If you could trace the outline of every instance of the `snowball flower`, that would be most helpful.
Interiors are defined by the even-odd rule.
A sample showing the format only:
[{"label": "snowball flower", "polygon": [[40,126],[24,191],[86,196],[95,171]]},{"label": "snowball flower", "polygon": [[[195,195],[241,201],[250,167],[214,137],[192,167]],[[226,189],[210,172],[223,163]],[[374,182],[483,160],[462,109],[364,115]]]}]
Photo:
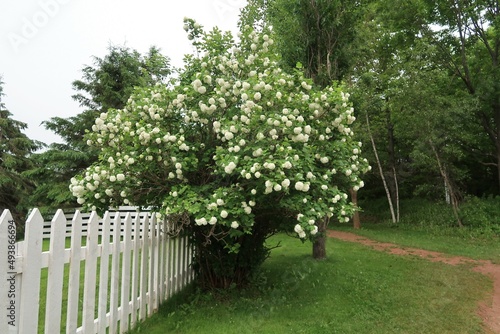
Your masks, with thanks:
[{"label": "snowball flower", "polygon": [[316,235],[318,231],[318,227],[316,225],[315,227],[314,225],[313,230],[310,231],[311,236],[312,235]]},{"label": "snowball flower", "polygon": [[261,156],[263,151],[262,150],[261,148],[256,149],[258,150],[253,151],[252,155],[255,157],[257,157]]},{"label": "snowball flower", "polygon": [[239,223],[237,221],[233,221],[231,224],[231,228],[236,229],[239,227]]},{"label": "snowball flower", "polygon": [[207,222],[211,225],[213,225],[217,222],[217,218],[215,217],[211,217],[209,221]]},{"label": "snowball flower", "polygon": [[288,188],[290,184],[290,180],[288,179],[286,179],[282,181],[281,184],[284,188]]},{"label": "snowball flower", "polygon": [[125,178],[124,174],[120,174],[122,173],[116,175],[116,179],[119,181],[123,181]]},{"label": "snowball flower", "polygon": [[300,224],[296,224],[294,228],[294,231],[297,233],[299,233],[303,231],[303,230]]},{"label": "snowball flower", "polygon": [[224,170],[227,174],[231,174],[236,167],[236,164],[234,162],[230,162],[224,169]]},{"label": "snowball flower", "polygon": [[227,219],[228,214],[229,213],[225,210],[222,210],[220,214],[221,217],[225,219],[226,217]]},{"label": "snowball flower", "polygon": [[199,226],[203,225],[207,225],[207,221],[206,218],[202,218],[198,219],[195,219],[195,220],[196,225],[200,225]]},{"label": "snowball flower", "polygon": [[304,187],[304,183],[299,181],[295,183],[295,189],[301,191],[302,191]]}]

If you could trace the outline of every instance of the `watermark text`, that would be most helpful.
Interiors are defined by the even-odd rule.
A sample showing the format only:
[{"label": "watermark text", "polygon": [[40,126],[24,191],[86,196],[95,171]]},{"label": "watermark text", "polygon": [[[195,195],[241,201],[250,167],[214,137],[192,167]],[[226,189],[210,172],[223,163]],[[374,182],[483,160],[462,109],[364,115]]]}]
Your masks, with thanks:
[{"label": "watermark text", "polygon": [[11,326],[16,326],[16,252],[16,228],[14,220],[9,220],[7,228],[8,230],[7,255],[6,261],[8,270],[7,275],[7,282],[8,292],[7,290],[8,305],[6,311],[7,312],[6,316],[8,320],[8,324]]},{"label": "watermark text", "polygon": [[21,18],[21,25],[17,32],[11,32],[6,35],[13,49],[17,52],[21,46],[26,44],[38,35],[39,31],[45,27],[50,21],[53,18],[59,13],[61,6],[66,4],[72,0],[38,0],[38,9],[32,14]]}]

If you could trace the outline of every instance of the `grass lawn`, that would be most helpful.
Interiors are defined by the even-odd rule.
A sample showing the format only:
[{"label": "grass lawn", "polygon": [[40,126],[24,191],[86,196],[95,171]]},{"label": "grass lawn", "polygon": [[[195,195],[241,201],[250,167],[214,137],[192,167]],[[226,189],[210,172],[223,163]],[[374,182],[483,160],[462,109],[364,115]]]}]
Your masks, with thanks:
[{"label": "grass lawn", "polygon": [[492,289],[491,281],[484,276],[461,267],[450,266],[411,257],[401,257],[375,251],[361,245],[328,239],[328,258],[322,262],[310,259],[311,245],[282,235],[272,237],[271,242],[282,241],[282,247],[273,250],[271,256],[264,264],[254,287],[242,290],[227,291],[221,295],[202,293],[181,294],[161,307],[159,312],[130,333],[209,333],[213,334],[268,333],[344,333],[482,333],[481,321],[476,314],[477,305]]},{"label": "grass lawn", "polygon": [[434,234],[432,231],[410,229],[406,226],[384,222],[385,223],[362,223],[362,228],[358,230],[354,230],[350,224],[335,224],[331,226],[333,229],[351,232],[379,241],[394,243],[404,246],[418,248],[446,253],[452,255],[464,256],[476,259],[481,259],[490,260],[495,263],[500,263],[500,238],[487,238],[481,239],[472,237],[464,236],[462,232],[450,228],[447,232],[442,228]]}]

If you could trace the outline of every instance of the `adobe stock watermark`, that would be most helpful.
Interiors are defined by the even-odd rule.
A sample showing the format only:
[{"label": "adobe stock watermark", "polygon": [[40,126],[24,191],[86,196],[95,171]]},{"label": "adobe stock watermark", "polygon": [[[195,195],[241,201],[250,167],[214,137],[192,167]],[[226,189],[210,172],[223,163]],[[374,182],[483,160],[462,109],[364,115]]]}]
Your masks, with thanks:
[{"label": "adobe stock watermark", "polygon": [[62,6],[73,0],[38,0],[38,9],[33,14],[22,17],[20,28],[15,32],[8,33],[7,37],[13,49],[17,52],[21,46],[26,44],[31,40],[36,37],[43,28],[47,26],[51,19],[55,17],[59,12]]},{"label": "adobe stock watermark", "polygon": [[7,263],[7,274],[6,285],[8,288],[7,292],[8,304],[6,311],[7,323],[11,326],[15,327],[16,325],[16,284],[16,240],[16,229],[15,222],[9,219],[7,229],[8,234],[7,239],[7,245],[3,246],[7,248],[7,259],[5,259]]},{"label": "adobe stock watermark", "polygon": [[233,15],[236,10],[239,14],[239,10],[247,4],[247,0],[214,0],[213,5],[219,19],[225,19],[228,14],[229,14]]}]

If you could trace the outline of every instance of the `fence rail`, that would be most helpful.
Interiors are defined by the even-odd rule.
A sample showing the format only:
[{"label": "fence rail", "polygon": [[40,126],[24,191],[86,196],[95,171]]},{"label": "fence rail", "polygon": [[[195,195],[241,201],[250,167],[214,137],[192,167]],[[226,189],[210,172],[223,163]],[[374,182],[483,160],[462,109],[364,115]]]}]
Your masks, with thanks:
[{"label": "fence rail", "polygon": [[[123,333],[157,310],[159,304],[187,285],[194,278],[190,263],[193,250],[186,237],[171,238],[167,232],[169,227],[165,220],[157,220],[156,215],[149,212],[106,212],[101,219],[96,213],[84,214],[77,211],[71,218],[59,210],[50,222],[45,222],[37,208],[27,218],[24,241],[15,242],[15,224],[9,211],[5,210],[0,218],[0,313],[0,333],[105,333]],[[38,328],[43,318],[44,329]]]}]

